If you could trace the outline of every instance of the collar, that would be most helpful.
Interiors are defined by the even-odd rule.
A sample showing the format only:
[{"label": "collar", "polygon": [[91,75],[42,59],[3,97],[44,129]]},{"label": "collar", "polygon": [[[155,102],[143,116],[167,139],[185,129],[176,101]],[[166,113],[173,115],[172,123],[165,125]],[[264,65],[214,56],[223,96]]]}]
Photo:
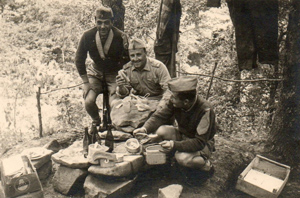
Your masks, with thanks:
[{"label": "collar", "polygon": [[[147,57],[145,66],[142,70],[150,71],[150,62],[148,57]],[[132,68],[133,66],[133,70],[137,70],[138,71],[133,65]]]},{"label": "collar", "polygon": [[111,45],[113,38],[114,35],[112,29],[111,29],[104,45],[104,49],[101,43],[100,34],[98,30],[95,36],[96,42],[96,44],[97,48],[101,58],[104,59],[105,59],[105,54],[107,54]]},{"label": "collar", "polygon": [[192,110],[196,103],[198,99],[198,95],[196,95],[195,99],[191,107],[187,110],[183,110],[183,111],[188,112]]}]

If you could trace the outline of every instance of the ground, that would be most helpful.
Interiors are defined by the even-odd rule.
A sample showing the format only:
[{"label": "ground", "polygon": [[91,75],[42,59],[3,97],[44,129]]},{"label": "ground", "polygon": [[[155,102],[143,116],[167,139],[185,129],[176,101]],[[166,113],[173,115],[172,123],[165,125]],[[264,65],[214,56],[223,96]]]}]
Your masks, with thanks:
[{"label": "ground", "polygon": [[[180,197],[187,197],[191,198],[196,197],[213,197],[227,198],[231,197],[238,198],[246,198],[250,196],[235,189],[235,184],[239,175],[250,162],[256,154],[259,154],[274,160],[280,160],[275,157],[270,150],[265,141],[256,139],[256,140],[249,136],[250,142],[243,142],[237,135],[235,139],[228,140],[227,138],[222,135],[216,135],[216,150],[213,155],[212,159],[215,169],[215,173],[211,178],[196,186],[190,186],[184,183],[174,168],[168,169],[168,165],[160,166],[156,166],[140,173],[137,181],[134,187],[129,194],[124,195],[124,197],[132,198],[149,197],[147,198],[157,197],[158,189],[173,184],[181,184],[183,187],[183,191]],[[1,158],[7,157],[19,153],[25,148],[29,148],[44,145],[51,140],[56,139],[64,147],[68,146],[74,141],[82,138],[82,132],[74,131],[55,133],[50,136],[24,142],[6,151]],[[300,196],[300,179],[299,177],[300,169],[292,167],[291,175],[287,184],[279,197],[295,198]],[[65,198],[68,197],[54,191],[51,181],[58,164],[54,163],[52,175],[47,179],[42,181],[45,195],[46,198]],[[79,192],[71,197],[84,197],[83,192]],[[243,136],[246,134],[238,134]]]}]

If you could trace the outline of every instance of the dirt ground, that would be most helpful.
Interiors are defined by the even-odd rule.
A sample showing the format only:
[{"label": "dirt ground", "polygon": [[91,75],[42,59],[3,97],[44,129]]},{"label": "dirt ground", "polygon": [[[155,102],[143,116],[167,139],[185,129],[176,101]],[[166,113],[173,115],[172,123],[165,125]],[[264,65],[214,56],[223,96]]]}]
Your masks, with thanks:
[{"label": "dirt ground", "polygon": [[[216,150],[213,155],[212,159],[215,169],[215,174],[210,178],[194,186],[190,186],[185,183],[175,166],[165,165],[151,167],[139,173],[138,178],[131,192],[124,195],[124,197],[131,198],[143,198],[141,197],[153,198],[157,197],[158,189],[173,184],[180,184],[184,187],[181,196],[190,198],[197,197],[205,197],[212,198],[216,197],[225,198],[246,198],[250,196],[235,189],[235,186],[238,176],[258,153],[259,154],[280,162],[270,150],[265,141],[262,139],[253,138],[249,133],[249,142],[245,142],[243,138],[239,138],[239,135],[227,137],[219,133],[216,137]],[[18,153],[24,149],[44,145],[51,140],[55,139],[64,147],[66,147],[76,140],[82,138],[82,132],[71,132],[57,133],[43,138],[21,143],[18,145],[6,151],[0,158],[4,158]],[[296,167],[293,167],[287,184],[279,197],[282,198],[293,198],[300,197],[300,166]],[[76,197],[74,198],[84,197],[84,191],[79,191],[71,196],[66,196],[54,191],[51,181],[57,167],[57,164],[53,163],[53,172],[48,179],[41,181],[44,189],[45,198],[57,198]]]}]

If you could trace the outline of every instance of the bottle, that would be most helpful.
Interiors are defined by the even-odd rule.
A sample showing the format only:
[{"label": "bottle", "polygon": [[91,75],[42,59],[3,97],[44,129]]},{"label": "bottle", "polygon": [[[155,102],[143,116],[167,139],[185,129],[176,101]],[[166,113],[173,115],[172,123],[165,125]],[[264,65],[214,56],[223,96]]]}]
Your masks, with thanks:
[{"label": "bottle", "polygon": [[83,141],[83,154],[85,158],[87,157],[88,153],[88,148],[89,144],[91,141],[90,142],[90,137],[88,133],[88,127],[85,127],[85,129]]},{"label": "bottle", "polygon": [[96,142],[97,140],[96,136],[97,136],[98,133],[97,126],[95,123],[92,123],[91,132],[90,131],[91,140],[90,144],[92,144]]},{"label": "bottle", "polygon": [[108,152],[112,152],[114,148],[114,139],[111,128],[112,128],[111,124],[107,124],[107,133],[105,139],[105,146],[109,147],[109,148]]}]

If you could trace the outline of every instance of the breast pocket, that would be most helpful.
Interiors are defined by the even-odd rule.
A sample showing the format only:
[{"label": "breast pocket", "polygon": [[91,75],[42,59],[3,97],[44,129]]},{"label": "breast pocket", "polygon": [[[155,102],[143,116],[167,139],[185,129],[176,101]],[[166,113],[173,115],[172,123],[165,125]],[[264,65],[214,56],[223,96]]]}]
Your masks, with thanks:
[{"label": "breast pocket", "polygon": [[139,87],[139,83],[137,79],[133,78],[131,80],[130,78],[130,83],[132,87],[133,88],[137,90],[138,88],[139,90],[140,85]]},{"label": "breast pocket", "polygon": [[146,83],[152,87],[156,86],[158,84],[158,80],[159,80],[157,77],[152,74],[148,74],[150,75],[147,75],[145,81],[146,79]]}]

